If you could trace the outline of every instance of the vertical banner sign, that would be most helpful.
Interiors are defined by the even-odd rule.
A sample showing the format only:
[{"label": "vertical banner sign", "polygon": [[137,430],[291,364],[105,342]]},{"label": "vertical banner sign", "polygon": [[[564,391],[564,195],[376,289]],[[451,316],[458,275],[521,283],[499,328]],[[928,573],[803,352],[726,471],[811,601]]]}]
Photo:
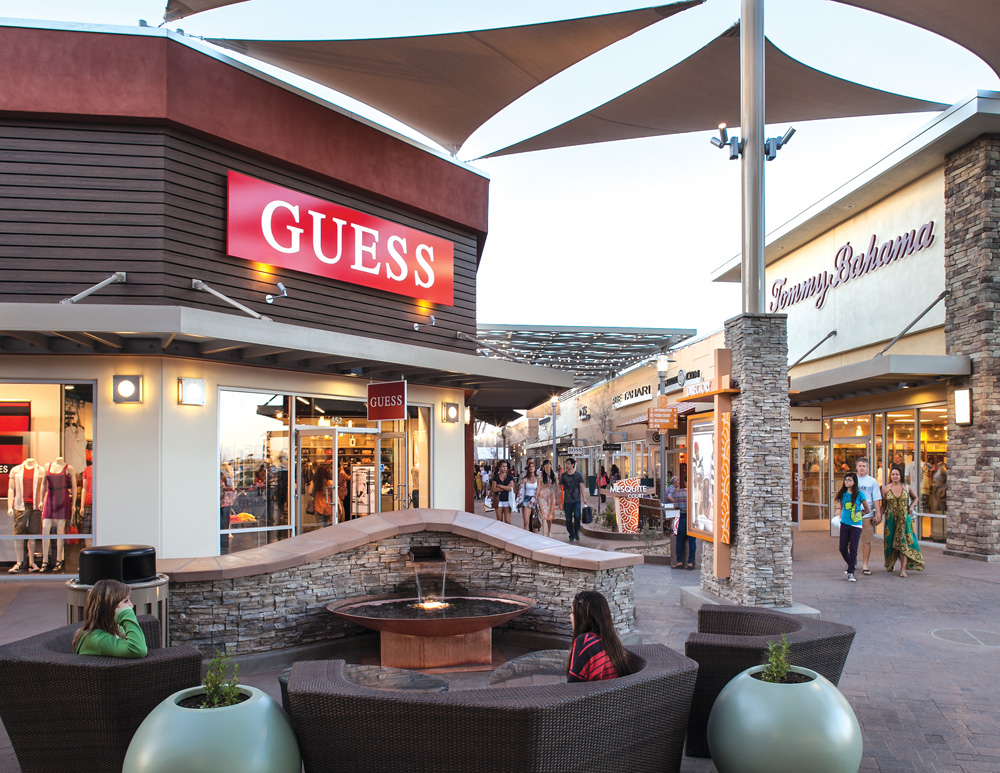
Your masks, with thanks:
[{"label": "vertical banner sign", "polygon": [[228,172],[227,252],[235,257],[372,288],[448,306],[454,305],[454,243],[448,240],[331,202],[234,172]]},{"label": "vertical banner sign", "polygon": [[639,503],[638,494],[644,489],[640,484],[641,478],[630,478],[618,481],[612,488],[612,492],[635,492],[636,497],[626,497],[616,496],[614,500],[618,531],[622,533],[639,533]]},{"label": "vertical banner sign", "polygon": [[367,394],[367,421],[405,420],[407,416],[407,404],[406,381],[398,381],[396,382],[369,383]]}]

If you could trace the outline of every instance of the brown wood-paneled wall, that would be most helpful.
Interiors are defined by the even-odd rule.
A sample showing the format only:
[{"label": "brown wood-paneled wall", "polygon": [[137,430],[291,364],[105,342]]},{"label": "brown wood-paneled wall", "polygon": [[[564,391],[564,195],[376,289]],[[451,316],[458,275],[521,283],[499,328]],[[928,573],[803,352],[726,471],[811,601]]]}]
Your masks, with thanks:
[{"label": "brown wood-paneled wall", "polygon": [[[82,303],[183,305],[241,314],[212,296],[190,289],[195,278],[275,321],[464,352],[474,352],[474,345],[455,339],[457,329],[474,335],[477,251],[476,234],[309,177],[307,173],[288,169],[168,127],[49,122],[3,118],[0,125],[0,302],[56,303],[120,271],[128,272],[128,283],[112,285]],[[452,240],[455,247],[455,306],[421,307],[414,299],[255,263],[226,255],[226,173],[231,169]],[[281,280],[290,296],[269,306],[263,298]],[[413,331],[414,322],[425,323],[433,312],[438,324]]]}]

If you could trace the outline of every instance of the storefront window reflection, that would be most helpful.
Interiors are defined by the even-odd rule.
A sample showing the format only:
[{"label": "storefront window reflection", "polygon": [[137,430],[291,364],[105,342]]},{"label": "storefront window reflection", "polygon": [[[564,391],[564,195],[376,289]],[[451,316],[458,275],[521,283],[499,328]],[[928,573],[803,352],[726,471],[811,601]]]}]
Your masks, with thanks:
[{"label": "storefront window reflection", "polygon": [[291,536],[289,517],[289,430],[292,406],[290,396],[223,390],[220,394],[220,553],[225,554],[248,549]]},{"label": "storefront window reflection", "polygon": [[919,409],[920,457],[920,478],[919,483],[920,509],[920,538],[941,541],[945,539],[945,516],[947,512],[947,488],[948,482],[947,459],[947,407],[942,406]]}]

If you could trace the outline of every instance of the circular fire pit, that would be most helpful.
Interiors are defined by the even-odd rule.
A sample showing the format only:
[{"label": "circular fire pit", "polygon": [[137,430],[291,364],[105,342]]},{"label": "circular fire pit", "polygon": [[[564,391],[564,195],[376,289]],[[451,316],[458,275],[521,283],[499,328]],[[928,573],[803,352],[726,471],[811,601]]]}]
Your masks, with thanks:
[{"label": "circular fire pit", "polygon": [[475,596],[447,596],[442,599],[420,600],[406,594],[392,594],[349,598],[326,605],[327,610],[344,619],[380,632],[382,666],[399,668],[462,668],[490,666],[492,662],[492,629],[532,608],[536,604],[532,599],[512,594],[485,592]]}]

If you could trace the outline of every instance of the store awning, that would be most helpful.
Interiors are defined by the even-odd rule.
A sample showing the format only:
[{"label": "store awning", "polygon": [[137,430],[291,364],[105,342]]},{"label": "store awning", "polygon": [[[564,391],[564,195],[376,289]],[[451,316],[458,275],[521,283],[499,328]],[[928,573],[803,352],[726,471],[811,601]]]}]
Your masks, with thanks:
[{"label": "store awning", "polygon": [[188,307],[82,304],[0,303],[0,354],[160,355],[330,375],[353,376],[382,381],[405,379],[411,383],[472,391],[471,406],[496,409],[526,409],[549,399],[552,394],[572,387],[572,373],[433,348],[338,333]]},{"label": "store awning", "polygon": [[685,0],[649,8],[545,23],[444,34],[390,38],[345,40],[264,40],[208,38],[208,42],[295,73],[358,100],[410,126],[455,153],[475,130],[511,103],[560,72],[600,50],[648,26],[703,2],[699,0]]},{"label": "store awning", "polygon": [[[716,129],[721,122],[738,127],[740,123],[740,62],[739,27],[737,23],[713,41],[683,61],[624,94],[580,116],[530,138],[489,154],[493,156],[593,143]],[[817,70],[789,56],[766,39],[765,46],[766,85],[765,106],[768,124],[782,124],[794,121],[943,110],[947,105],[912,98],[864,86]]]},{"label": "store awning", "polygon": [[841,399],[922,386],[957,376],[965,376],[971,374],[971,359],[965,356],[927,355],[883,355],[864,361],[798,377],[791,378],[792,403],[797,405],[812,404]]},{"label": "store awning", "polygon": [[[631,426],[648,424],[648,415],[641,415],[634,418],[617,424],[615,428],[619,429]],[[676,403],[678,417],[682,417],[695,412],[697,408],[697,404],[693,403]]]}]

